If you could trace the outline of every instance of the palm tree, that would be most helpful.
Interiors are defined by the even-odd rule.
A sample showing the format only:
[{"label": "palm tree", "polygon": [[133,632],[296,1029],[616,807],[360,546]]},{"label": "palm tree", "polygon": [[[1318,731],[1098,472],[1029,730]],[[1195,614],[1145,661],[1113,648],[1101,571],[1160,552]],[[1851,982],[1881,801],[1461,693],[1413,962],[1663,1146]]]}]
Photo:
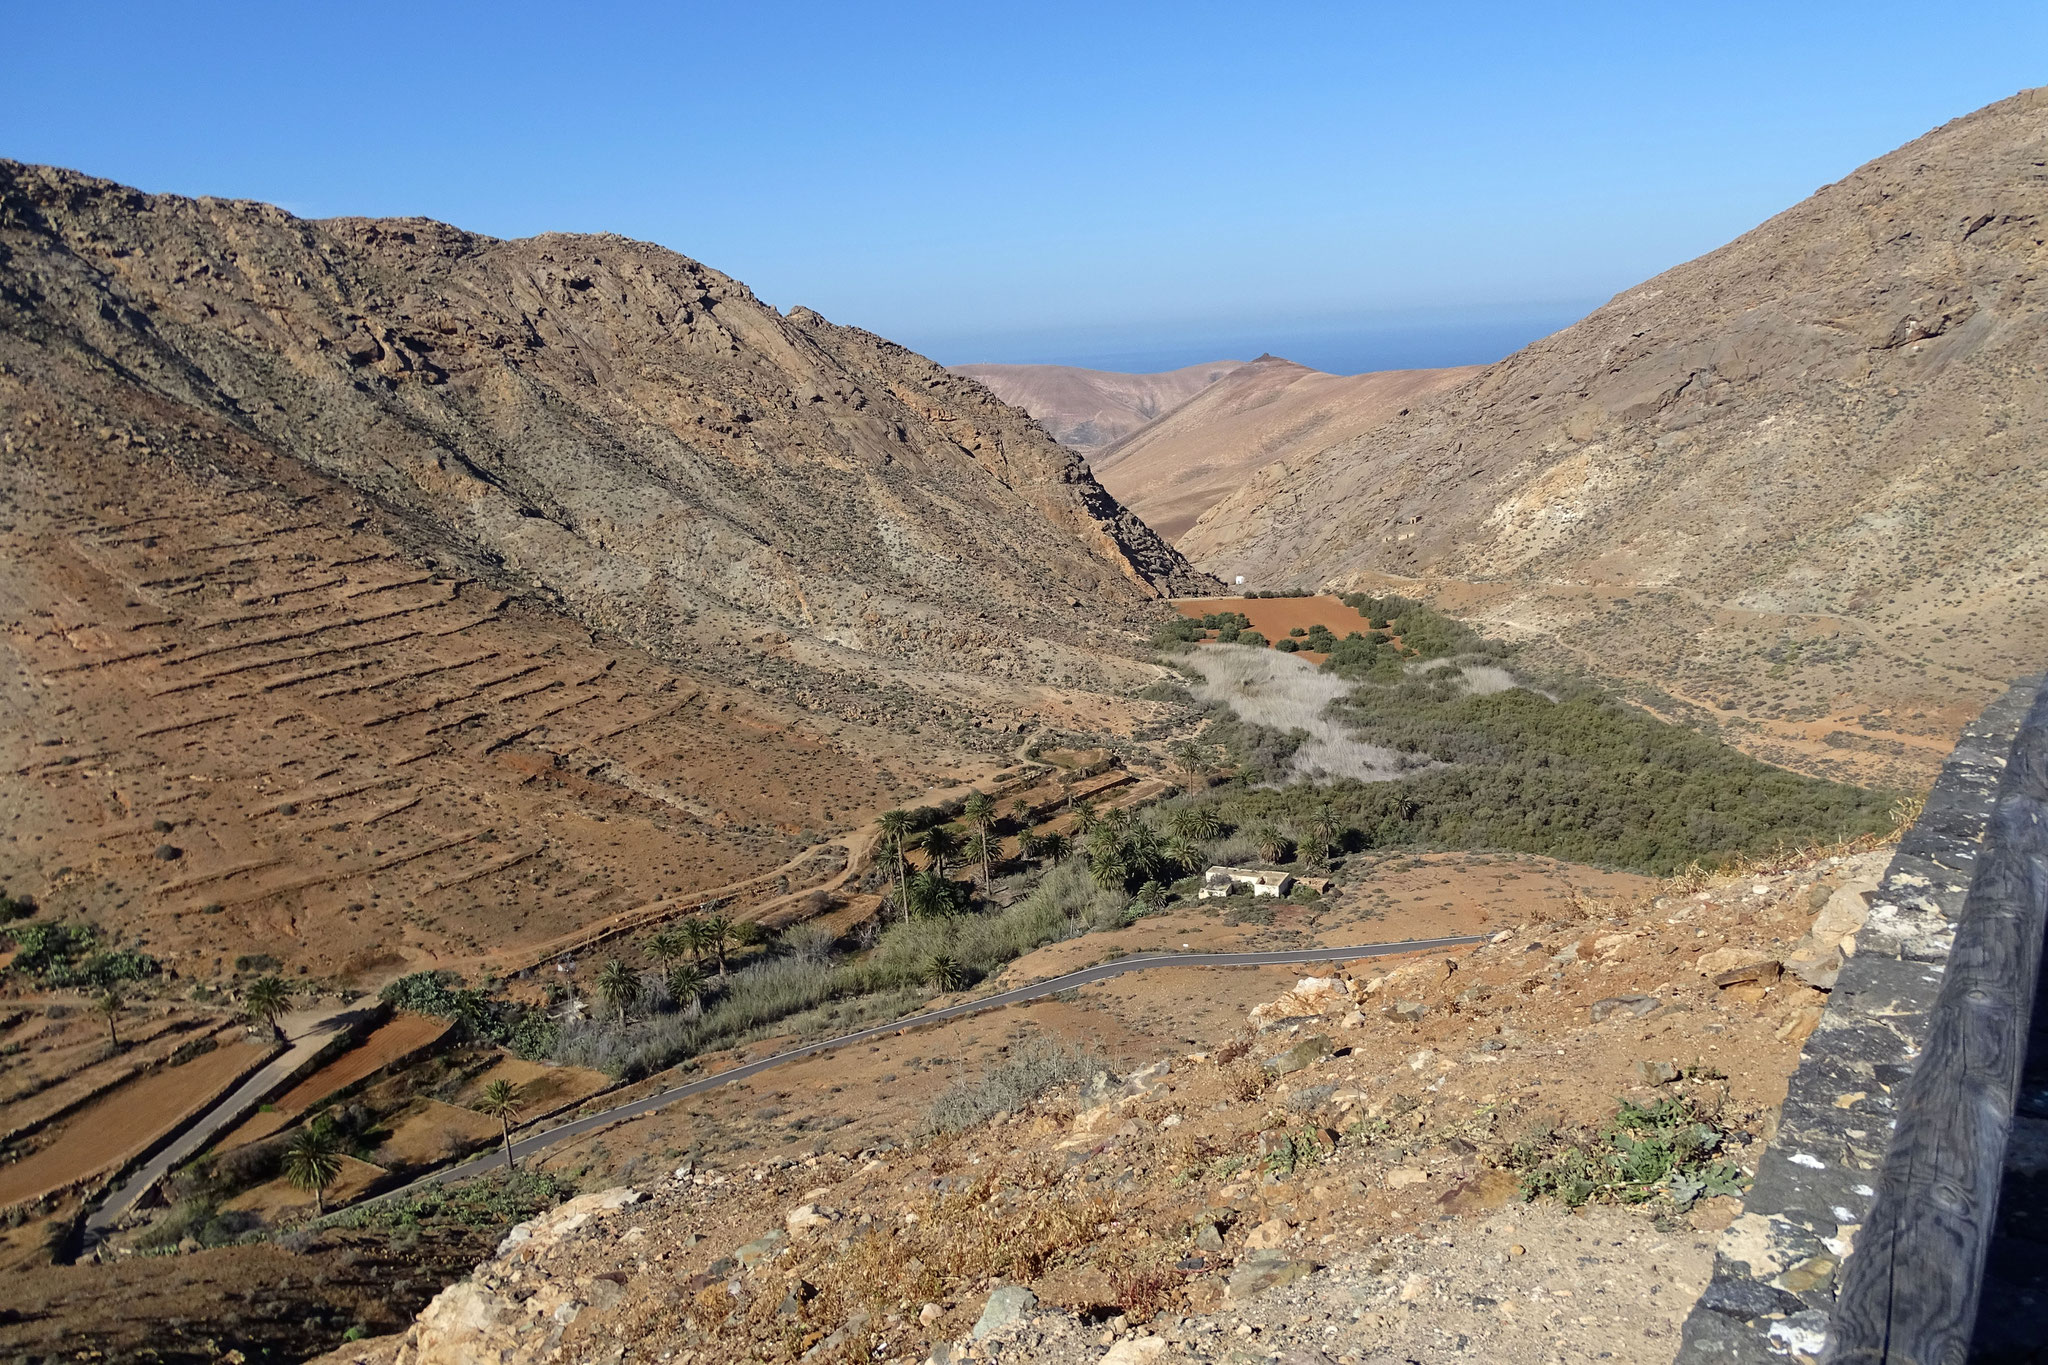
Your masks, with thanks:
[{"label": "palm tree", "polygon": [[619,1023],[624,1024],[629,1008],[639,1000],[642,990],[642,984],[638,974],[616,957],[607,960],[597,976],[596,983],[599,992],[609,1004],[617,1010]]},{"label": "palm tree", "polygon": [[1127,888],[1131,877],[1131,866],[1124,847],[1118,840],[1091,841],[1088,856],[1090,874],[1097,886],[1104,890],[1122,890]]},{"label": "palm tree", "polygon": [[1029,826],[1033,810],[1032,803],[1027,799],[1020,796],[1011,803],[1010,812],[1012,820],[1021,828]]},{"label": "palm tree", "polygon": [[1046,838],[1027,828],[1018,837],[1018,849],[1020,857],[1027,859],[1036,859],[1043,856]]},{"label": "palm tree", "polygon": [[1070,850],[1070,843],[1065,835],[1057,831],[1050,831],[1039,838],[1040,852],[1053,866],[1057,866]]},{"label": "palm tree", "polygon": [[1288,851],[1289,841],[1276,827],[1270,824],[1260,826],[1251,833],[1260,857],[1267,862],[1280,862]]},{"label": "palm tree", "polygon": [[1203,859],[1202,846],[1175,832],[1161,844],[1161,857],[1184,873],[1194,871]]},{"label": "palm tree", "polygon": [[1140,881],[1153,880],[1165,869],[1166,860],[1158,832],[1147,824],[1135,823],[1121,838],[1125,859],[1135,877]]},{"label": "palm tree", "polygon": [[977,789],[971,791],[963,801],[962,814],[980,832],[985,834],[991,831],[997,817],[997,807],[993,798]]},{"label": "palm tree", "polygon": [[1099,821],[1091,800],[1084,798],[1072,804],[1076,832],[1084,836],[1092,832]]},{"label": "palm tree", "polygon": [[110,988],[94,1001],[93,1009],[104,1018],[109,1028],[111,1046],[118,1051],[120,1045],[118,1035],[118,1016],[126,1002],[117,988]]},{"label": "palm tree", "polygon": [[277,1021],[287,1008],[293,993],[291,985],[277,975],[266,975],[251,982],[244,992],[243,1010],[246,1017],[253,1021],[261,1020],[269,1026],[276,1041],[281,1043],[287,1040]]},{"label": "palm tree", "polygon": [[705,982],[702,972],[694,963],[682,963],[671,968],[667,974],[666,983],[669,995],[679,1008],[688,1009],[697,1004],[704,994]]},{"label": "palm tree", "polygon": [[934,956],[928,961],[925,974],[927,983],[935,989],[942,992],[957,989],[963,979],[963,974],[956,960],[949,955],[940,954]]},{"label": "palm tree", "polygon": [[663,927],[650,936],[646,943],[646,951],[665,969],[671,967],[675,961],[690,951],[690,942],[680,926],[671,924]]},{"label": "palm tree", "polygon": [[948,825],[936,825],[925,831],[921,841],[921,846],[927,857],[927,869],[943,878],[950,869],[954,858],[958,857],[963,843]]},{"label": "palm tree", "polygon": [[986,830],[978,830],[968,839],[965,852],[968,861],[980,865],[982,883],[986,885],[992,881],[992,865],[999,848],[999,839]]},{"label": "palm tree", "polygon": [[500,1078],[489,1083],[484,1089],[474,1107],[482,1114],[500,1119],[503,1136],[503,1147],[508,1174],[515,1170],[510,1137],[510,1123],[517,1118],[517,1108],[520,1097],[520,1087],[508,1079]]},{"label": "palm tree", "polygon": [[1169,827],[1178,835],[1192,841],[1206,842],[1217,838],[1222,832],[1222,823],[1213,807],[1205,805],[1188,805],[1175,810],[1169,818]]},{"label": "palm tree", "polygon": [[724,980],[727,976],[727,952],[735,938],[735,926],[730,919],[722,915],[714,914],[705,917],[703,921],[705,939],[716,960],[719,979]]},{"label": "palm tree", "polygon": [[958,907],[955,883],[927,868],[914,873],[904,889],[906,917],[922,919],[951,915]]},{"label": "palm tree", "polygon": [[1129,831],[1135,823],[1135,815],[1129,807],[1113,807],[1102,814],[1100,821],[1101,826],[1119,836]]},{"label": "palm tree", "polygon": [[905,852],[905,841],[910,834],[911,818],[907,811],[900,809],[892,809],[882,813],[878,818],[878,828],[882,837],[890,845],[897,868],[896,880],[900,886],[908,878],[908,867]]},{"label": "palm tree", "polygon": [[324,1217],[324,1191],[339,1175],[341,1168],[340,1146],[327,1123],[317,1120],[295,1136],[284,1152],[283,1173],[292,1186],[315,1193],[317,1214]]},{"label": "palm tree", "polygon": [[1185,785],[1189,791],[1199,790],[1208,771],[1208,762],[1202,749],[1191,741],[1177,747],[1173,752],[1173,763],[1186,779]]},{"label": "palm tree", "polygon": [[681,938],[687,945],[693,961],[701,966],[705,952],[711,946],[704,918],[700,915],[692,915],[680,921],[678,926]]},{"label": "palm tree", "polygon": [[1327,863],[1331,847],[1336,841],[1341,831],[1341,825],[1333,808],[1326,802],[1314,808],[1306,827],[1309,844],[1310,861],[1319,866]]}]

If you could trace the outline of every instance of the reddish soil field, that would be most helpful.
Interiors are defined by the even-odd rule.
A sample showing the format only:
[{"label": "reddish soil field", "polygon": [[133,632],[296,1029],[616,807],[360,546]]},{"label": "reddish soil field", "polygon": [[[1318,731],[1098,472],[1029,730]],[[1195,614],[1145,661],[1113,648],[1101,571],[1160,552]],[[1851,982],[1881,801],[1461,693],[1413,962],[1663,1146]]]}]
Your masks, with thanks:
[{"label": "reddish soil field", "polygon": [[0,1206],[36,1197],[117,1166],[206,1107],[266,1055],[265,1049],[235,1040],[184,1063],[126,1083],[45,1132],[39,1149],[18,1161],[0,1167]]},{"label": "reddish soil field", "polygon": [[279,1132],[324,1099],[365,1078],[381,1068],[437,1041],[453,1027],[450,1020],[402,1012],[373,1031],[360,1045],[329,1062],[276,1100],[271,1110],[253,1115],[217,1145],[222,1152]]},{"label": "reddish soil field", "polygon": [[[1273,642],[1286,637],[1293,628],[1307,630],[1320,623],[1340,638],[1353,632],[1365,633],[1371,627],[1359,613],[1334,596],[1258,599],[1237,597],[1186,599],[1174,601],[1173,606],[1183,615],[1196,620],[1210,614],[1231,611],[1242,613],[1251,620],[1253,628]],[[1310,653],[1305,656],[1312,661],[1320,661],[1324,655]]]}]

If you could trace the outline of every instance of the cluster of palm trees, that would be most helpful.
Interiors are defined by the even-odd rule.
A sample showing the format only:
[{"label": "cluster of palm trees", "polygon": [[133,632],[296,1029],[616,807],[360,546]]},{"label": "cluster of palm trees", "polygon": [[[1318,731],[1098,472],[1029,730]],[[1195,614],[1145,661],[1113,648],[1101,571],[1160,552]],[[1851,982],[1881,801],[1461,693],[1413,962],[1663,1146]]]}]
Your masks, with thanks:
[{"label": "cluster of palm trees", "polygon": [[[961,818],[970,828],[965,836],[943,820],[919,829],[917,815],[902,809],[887,810],[877,819],[883,848],[893,867],[898,909],[909,918],[921,918],[964,911],[970,901],[966,890],[949,878],[959,868],[973,868],[981,885],[992,883],[996,866],[1002,861],[1000,825],[1004,818],[994,797],[976,789],[962,801]],[[1058,831],[1040,833],[1030,828],[1034,807],[1021,796],[1011,803],[1007,818],[1018,833],[1018,853],[1022,858],[1056,866],[1073,850],[1072,840]],[[1095,818],[1091,804],[1085,800],[1070,803],[1084,835]],[[922,867],[912,868],[909,854],[914,850],[922,854]]]},{"label": "cluster of palm trees", "polygon": [[[700,908],[697,913],[662,927],[648,937],[643,950],[659,964],[669,998],[681,1009],[695,1009],[715,986],[728,980],[730,951],[748,938],[740,923],[719,912],[722,903],[713,901]],[[623,1025],[629,1012],[646,996],[648,987],[640,972],[613,956],[602,965],[594,981],[597,992]],[[707,960],[716,967],[715,979],[707,973]]]}]

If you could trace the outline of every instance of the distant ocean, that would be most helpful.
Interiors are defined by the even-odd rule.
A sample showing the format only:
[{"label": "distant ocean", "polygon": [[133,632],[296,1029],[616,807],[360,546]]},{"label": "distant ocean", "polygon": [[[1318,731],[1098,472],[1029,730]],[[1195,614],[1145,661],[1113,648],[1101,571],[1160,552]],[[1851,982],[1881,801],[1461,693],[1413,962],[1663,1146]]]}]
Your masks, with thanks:
[{"label": "distant ocean", "polygon": [[1149,331],[1128,327],[1025,331],[969,337],[899,337],[904,343],[948,365],[973,363],[1056,364],[1129,373],[1152,373],[1225,358],[1248,360],[1267,352],[1328,373],[1351,374],[1377,370],[1432,368],[1491,363],[1576,321],[1599,305],[1588,302],[1530,305],[1492,310],[1431,310],[1318,322],[1167,327]]}]

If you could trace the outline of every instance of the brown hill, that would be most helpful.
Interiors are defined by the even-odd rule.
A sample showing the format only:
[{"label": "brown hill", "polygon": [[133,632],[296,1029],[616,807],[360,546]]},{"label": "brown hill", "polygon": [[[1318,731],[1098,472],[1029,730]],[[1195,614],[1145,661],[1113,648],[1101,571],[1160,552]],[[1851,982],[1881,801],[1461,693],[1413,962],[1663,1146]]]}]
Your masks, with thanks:
[{"label": "brown hill", "polygon": [[1905,781],[1929,776],[1958,726],[2007,678],[2041,665],[2048,609],[2040,568],[2048,548],[2048,485],[2038,453],[2048,435],[2048,321],[2036,286],[2048,255],[2048,92],[2030,91],[1953,122],[1857,171],[1725,247],[1656,278],[1366,436],[1294,454],[1209,511],[1179,543],[1203,567],[1262,583],[1405,584],[1641,685],[1647,700],[1674,713],[1719,716],[1736,742],[1791,765]]},{"label": "brown hill", "polygon": [[1360,436],[1418,400],[1477,373],[1477,367],[1331,375],[1268,354],[1233,371],[1165,416],[1099,452],[1091,461],[1098,478],[1161,535],[1173,540],[1188,530],[1205,510],[1232,493],[1261,466]]},{"label": "brown hill", "polygon": [[985,779],[1042,718],[1084,730],[1126,729],[1148,670],[1129,648],[1156,595],[1206,581],[1094,483],[1083,462],[981,388],[883,340],[798,309],[783,318],[726,277],[666,250],[607,236],[500,242],[429,222],[301,221],[267,205],[146,195],[69,172],[0,162],[0,719],[8,782],[0,798],[0,886],[160,955],[183,977],[223,978],[240,958],[332,983],[372,985],[412,967],[505,961],[637,908],[728,895],[742,917],[836,878],[873,813],[959,779]]},{"label": "brown hill", "polygon": [[1153,374],[1131,374],[1055,365],[972,364],[952,367],[954,372],[979,380],[1006,403],[1030,413],[1060,444],[1085,453],[1094,452],[1147,425],[1244,363],[1228,359]]},{"label": "brown hill", "polygon": [[1080,460],[982,388],[890,342],[799,308],[782,317],[737,282],[671,251],[618,237],[551,235],[507,243],[424,220],[307,222],[263,204],[147,195],[66,171],[0,163],[6,347],[28,380],[61,390],[76,369],[110,368],[155,397],[215,416],[376,500],[420,530],[554,591],[577,613],[662,650],[692,650],[721,628],[770,625],[844,649],[890,652],[958,616],[987,612],[1062,634],[1085,622],[1068,604],[1083,597],[1115,614],[1198,581],[1180,557],[1099,489]]}]

